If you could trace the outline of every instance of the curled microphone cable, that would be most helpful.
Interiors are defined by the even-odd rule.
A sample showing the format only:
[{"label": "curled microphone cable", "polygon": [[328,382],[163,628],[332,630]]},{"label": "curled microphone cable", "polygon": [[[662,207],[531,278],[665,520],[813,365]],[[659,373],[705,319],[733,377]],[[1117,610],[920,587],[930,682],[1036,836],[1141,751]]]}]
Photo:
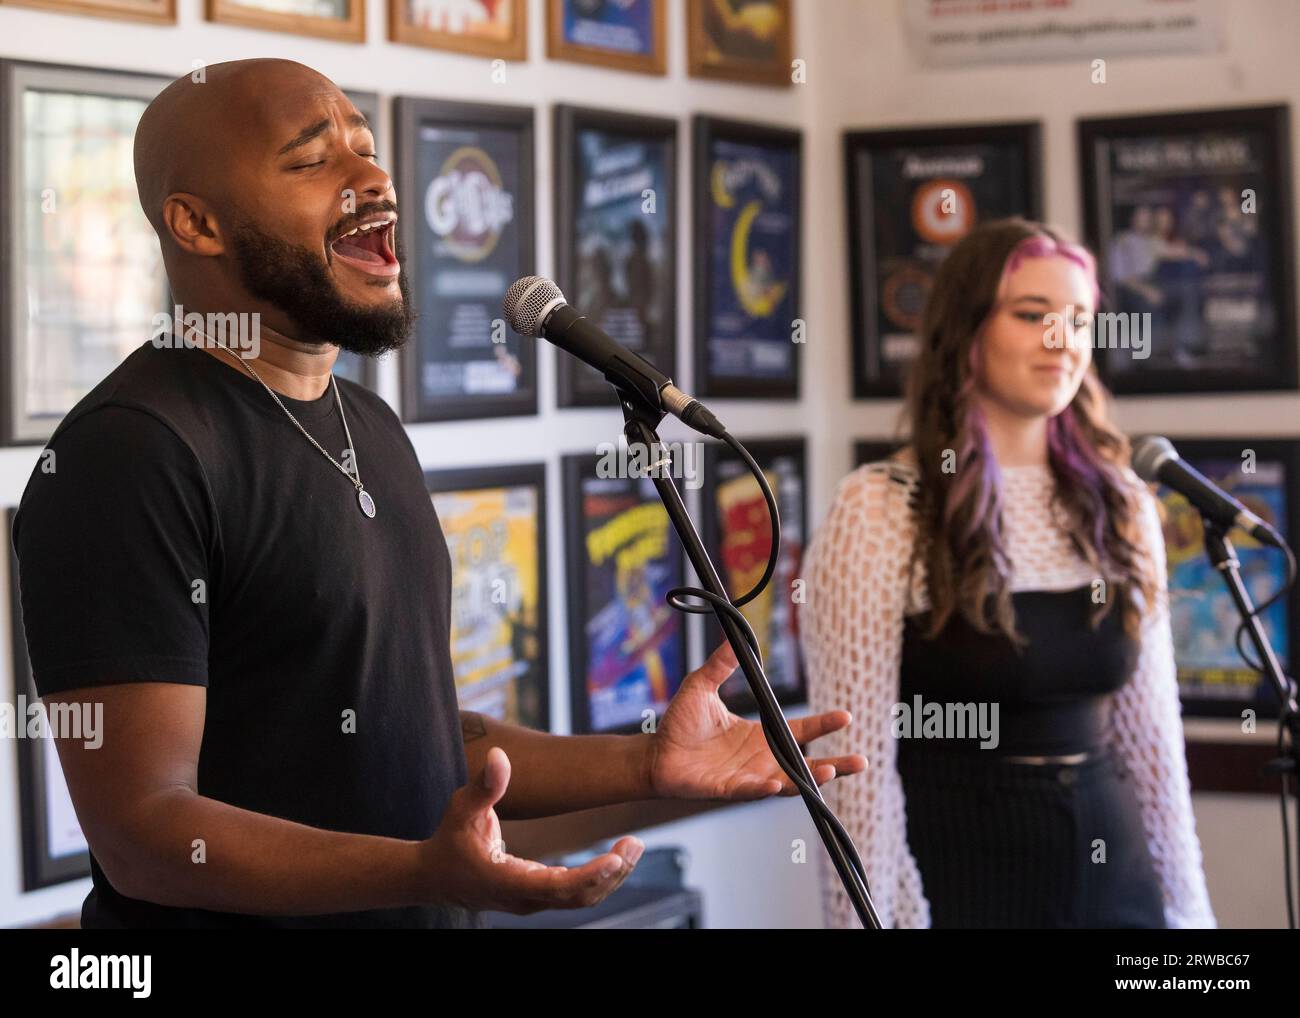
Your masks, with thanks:
[{"label": "curled microphone cable", "polygon": [[[772,532],[771,548],[764,573],[747,593],[731,601],[699,587],[686,586],[671,588],[664,599],[674,609],[689,614],[713,614],[715,608],[734,622],[741,631],[761,668],[762,659],[758,641],[748,621],[739,609],[759,595],[770,582],[779,557],[780,541],[780,520],[778,506],[765,474],[745,447],[727,431],[721,437],[743,460],[759,484],[767,506]],[[798,763],[790,759],[777,738],[766,715],[760,710],[760,721],[768,747],[786,775],[798,790],[807,805],[827,822],[862,886],[869,916],[875,928],[882,927],[870,898],[870,889],[862,862],[850,837],[835,814],[824,802],[817,787],[805,780],[798,770]],[[690,603],[688,596],[706,603]]]}]

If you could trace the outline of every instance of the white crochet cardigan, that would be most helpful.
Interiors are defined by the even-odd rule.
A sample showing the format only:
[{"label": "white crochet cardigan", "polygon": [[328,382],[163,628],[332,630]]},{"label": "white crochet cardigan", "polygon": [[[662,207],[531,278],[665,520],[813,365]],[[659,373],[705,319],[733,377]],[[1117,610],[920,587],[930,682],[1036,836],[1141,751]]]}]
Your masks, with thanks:
[{"label": "white crochet cardigan", "polygon": [[[848,709],[855,719],[848,730],[824,738],[817,747],[818,756],[860,751],[869,759],[866,773],[833,782],[822,790],[859,849],[883,927],[929,928],[931,915],[919,871],[906,839],[904,790],[896,767],[896,741],[890,734],[891,706],[897,702],[904,615],[925,610],[924,567],[918,563],[910,590],[905,590],[915,526],[909,503],[917,482],[915,468],[905,463],[882,461],[859,467],[839,484],[828,517],[810,544],[805,563],[807,603],[800,617],[812,711]],[[1143,498],[1142,530],[1157,563],[1160,598],[1144,619],[1136,672],[1115,695],[1110,736],[1133,782],[1162,895],[1167,926],[1215,927],[1191,807],[1168,605],[1164,542],[1154,495],[1130,473]],[[1052,524],[1050,467],[1003,468],[1001,491],[1012,590],[1068,590],[1092,583],[1096,572],[1077,553],[1063,528]],[[837,928],[860,925],[830,864],[823,859],[822,880],[828,924]]]}]

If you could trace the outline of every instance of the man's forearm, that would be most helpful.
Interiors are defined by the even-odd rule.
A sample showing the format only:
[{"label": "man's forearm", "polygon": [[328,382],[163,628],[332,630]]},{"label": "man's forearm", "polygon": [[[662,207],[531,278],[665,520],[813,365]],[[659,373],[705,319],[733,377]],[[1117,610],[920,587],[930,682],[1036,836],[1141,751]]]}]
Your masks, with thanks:
[{"label": "man's forearm", "polygon": [[432,895],[420,866],[420,842],[323,830],[236,807],[180,789],[151,796],[120,829],[116,845],[93,846],[113,886],[125,895],[169,906],[253,914],[305,915],[409,906],[428,902]]},{"label": "man's forearm", "polygon": [[471,782],[481,773],[489,748],[499,745],[512,762],[509,788],[495,810],[501,819],[519,820],[542,817],[653,797],[647,770],[647,756],[651,735],[557,736],[498,721],[473,712],[460,711],[467,763]]}]

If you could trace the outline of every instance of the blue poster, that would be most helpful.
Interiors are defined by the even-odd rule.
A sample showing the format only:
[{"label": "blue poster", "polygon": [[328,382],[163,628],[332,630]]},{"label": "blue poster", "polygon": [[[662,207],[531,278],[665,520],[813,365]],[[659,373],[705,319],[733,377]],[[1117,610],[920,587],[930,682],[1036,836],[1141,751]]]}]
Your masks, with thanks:
[{"label": "blue poster", "polygon": [[565,43],[615,53],[650,57],[654,51],[653,12],[653,0],[563,0],[563,34]]},{"label": "blue poster", "polygon": [[[1167,513],[1164,529],[1168,567],[1171,617],[1180,690],[1183,700],[1224,705],[1228,713],[1263,702],[1277,703],[1267,680],[1246,665],[1233,643],[1240,616],[1221,577],[1206,555],[1200,514],[1181,496],[1164,489],[1161,496]],[[1252,473],[1244,473],[1241,459],[1196,458],[1193,466],[1271,525],[1287,540],[1287,483],[1285,463],[1260,457]],[[1234,532],[1230,538],[1240,563],[1240,575],[1255,605],[1261,604],[1287,581],[1284,557],[1245,534]],[[1263,613],[1264,630],[1285,670],[1289,655],[1288,598],[1283,598]],[[1255,656],[1247,637],[1241,642]]]},{"label": "blue poster", "polygon": [[418,369],[415,416],[420,419],[439,414],[440,405],[449,401],[514,395],[533,387],[520,338],[502,322],[501,302],[507,288],[526,269],[518,215],[522,207],[519,189],[533,184],[519,179],[521,133],[511,129],[424,126],[419,129],[415,153],[416,177],[420,184],[416,210],[419,276],[413,283],[418,314],[416,333]]},{"label": "blue poster", "polygon": [[717,382],[794,382],[796,375],[795,321],[798,284],[798,153],[794,147],[714,139],[709,152],[709,180],[698,185],[707,187],[709,281],[705,373],[708,387]]},{"label": "blue poster", "polygon": [[[645,138],[586,127],[576,132],[578,163],[575,196],[574,263],[576,267],[575,305],[619,344],[638,353],[671,375],[674,361],[673,331],[675,271],[672,243],[676,198],[671,185],[674,145],[670,139]],[[582,396],[595,396],[605,403],[613,399],[608,383],[594,370],[566,357],[560,370],[569,373],[568,393],[582,403]]]},{"label": "blue poster", "polygon": [[667,591],[684,583],[682,561],[668,515],[649,478],[604,478],[584,477],[581,490],[582,583],[583,625],[586,644],[584,685],[591,732],[600,732],[643,725],[646,710],[661,718],[684,675],[683,616],[664,601]]},{"label": "blue poster", "polygon": [[1105,369],[1112,379],[1163,369],[1190,372],[1259,370],[1265,378],[1284,364],[1280,339],[1285,333],[1276,273],[1283,263],[1269,220],[1277,218],[1278,184],[1270,172],[1270,136],[1260,128],[1112,138],[1097,155],[1103,285],[1113,294],[1116,310],[1148,323],[1152,342],[1142,356],[1107,356]]}]

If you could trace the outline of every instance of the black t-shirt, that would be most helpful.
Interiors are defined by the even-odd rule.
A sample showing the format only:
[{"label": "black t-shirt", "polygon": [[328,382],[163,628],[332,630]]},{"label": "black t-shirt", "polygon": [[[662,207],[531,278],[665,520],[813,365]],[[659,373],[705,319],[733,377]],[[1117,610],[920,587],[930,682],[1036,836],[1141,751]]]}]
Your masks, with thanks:
[{"label": "black t-shirt", "polygon": [[[338,381],[362,482],[378,504],[375,519],[362,514],[354,485],[299,432],[264,388],[241,367],[196,348],[155,346],[151,341],[135,351],[66,416],[50,441],[53,471],[37,463],[23,496],[14,526],[24,624],[37,690],[42,695],[79,687],[136,682],[184,683],[207,686],[205,727],[198,766],[198,793],[235,806],[329,830],[411,839],[424,839],[436,829],[452,793],[467,780],[449,647],[450,559],[416,454],[400,422],[384,400],[359,385]],[[267,917],[167,907],[122,896],[112,887],[92,855],[93,888],[82,909],[84,927],[457,927],[482,925],[476,914],[452,907],[416,907],[300,917]],[[348,443],[331,388],[317,401],[282,400],[304,427],[340,463]]]}]

